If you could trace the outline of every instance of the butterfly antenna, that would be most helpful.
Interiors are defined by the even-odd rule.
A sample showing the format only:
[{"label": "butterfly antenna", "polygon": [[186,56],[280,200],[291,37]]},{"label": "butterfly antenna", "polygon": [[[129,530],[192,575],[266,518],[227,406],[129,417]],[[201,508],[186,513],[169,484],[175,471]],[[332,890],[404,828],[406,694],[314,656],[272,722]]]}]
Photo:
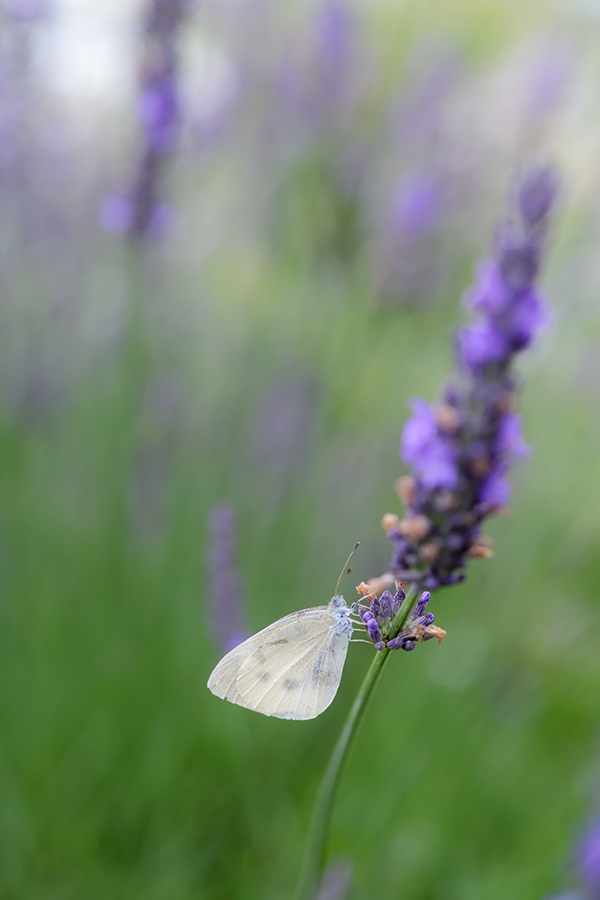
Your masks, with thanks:
[{"label": "butterfly antenna", "polygon": [[333,593],[337,594],[340,585],[344,577],[350,573],[351,568],[347,568],[350,560],[358,548],[361,542],[357,542],[348,557],[341,572],[336,584],[335,592]]}]

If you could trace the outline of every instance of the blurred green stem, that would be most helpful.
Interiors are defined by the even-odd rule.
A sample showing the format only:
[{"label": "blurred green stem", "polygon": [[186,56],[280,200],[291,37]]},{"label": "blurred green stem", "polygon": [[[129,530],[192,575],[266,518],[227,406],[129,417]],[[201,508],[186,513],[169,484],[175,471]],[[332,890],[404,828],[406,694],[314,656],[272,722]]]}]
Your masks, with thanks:
[{"label": "blurred green stem", "polygon": [[[342,771],[370,698],[376,686],[388,657],[392,651],[387,649],[376,653],[360,687],[332,753],[314,804],[304,856],[295,895],[295,900],[314,900],[323,866],[327,834],[332,807]],[[415,604],[419,591],[413,589],[408,592],[407,597],[393,623],[389,633],[390,639],[396,636],[404,627]]]}]

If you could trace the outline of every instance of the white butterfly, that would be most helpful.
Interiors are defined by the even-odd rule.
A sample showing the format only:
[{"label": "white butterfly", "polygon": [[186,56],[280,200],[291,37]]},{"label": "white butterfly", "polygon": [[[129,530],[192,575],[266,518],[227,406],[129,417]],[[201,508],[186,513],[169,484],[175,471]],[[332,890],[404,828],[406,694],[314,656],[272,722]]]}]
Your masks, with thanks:
[{"label": "white butterfly", "polygon": [[343,597],[336,592],[328,605],[306,609],[288,615],[278,620],[233,649],[217,664],[208,681],[208,687],[216,696],[266,715],[299,720],[314,718],[324,711],[332,702],[338,689],[353,627],[349,617],[352,611],[346,604]]}]

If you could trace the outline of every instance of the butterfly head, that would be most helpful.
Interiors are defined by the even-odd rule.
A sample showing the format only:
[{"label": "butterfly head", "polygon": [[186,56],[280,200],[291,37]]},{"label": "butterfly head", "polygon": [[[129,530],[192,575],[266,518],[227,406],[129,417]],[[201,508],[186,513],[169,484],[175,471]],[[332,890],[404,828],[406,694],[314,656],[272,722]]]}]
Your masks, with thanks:
[{"label": "butterfly head", "polygon": [[346,607],[345,598],[340,594],[336,593],[332,598],[329,604],[330,609],[332,611]]}]

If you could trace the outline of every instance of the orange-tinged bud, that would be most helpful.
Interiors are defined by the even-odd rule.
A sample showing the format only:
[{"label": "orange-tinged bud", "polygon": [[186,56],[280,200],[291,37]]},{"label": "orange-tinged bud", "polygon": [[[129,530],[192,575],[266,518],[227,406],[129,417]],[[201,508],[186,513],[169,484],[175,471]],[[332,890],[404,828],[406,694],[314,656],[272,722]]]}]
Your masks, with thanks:
[{"label": "orange-tinged bud", "polygon": [[415,541],[419,541],[427,535],[431,527],[431,522],[425,515],[415,515],[405,519],[400,522],[398,527],[400,532],[403,536]]},{"label": "orange-tinged bud", "polygon": [[399,521],[399,516],[395,514],[391,513],[386,513],[382,519],[382,526],[384,530],[388,531],[398,525]]},{"label": "orange-tinged bud", "polygon": [[419,551],[421,558],[430,564],[436,561],[440,551],[440,547],[438,543],[432,541],[423,544],[419,547]]},{"label": "orange-tinged bud", "polygon": [[490,458],[486,456],[479,456],[471,459],[470,464],[471,471],[475,477],[480,478],[487,476],[490,472],[492,467]]},{"label": "orange-tinged bud", "polygon": [[395,481],[395,488],[398,495],[405,506],[410,507],[414,501],[415,489],[415,479],[410,476],[402,476]]},{"label": "orange-tinged bud", "polygon": [[460,417],[456,408],[447,404],[441,404],[436,410],[435,416],[438,425],[441,431],[447,434],[455,434],[460,427]]}]

